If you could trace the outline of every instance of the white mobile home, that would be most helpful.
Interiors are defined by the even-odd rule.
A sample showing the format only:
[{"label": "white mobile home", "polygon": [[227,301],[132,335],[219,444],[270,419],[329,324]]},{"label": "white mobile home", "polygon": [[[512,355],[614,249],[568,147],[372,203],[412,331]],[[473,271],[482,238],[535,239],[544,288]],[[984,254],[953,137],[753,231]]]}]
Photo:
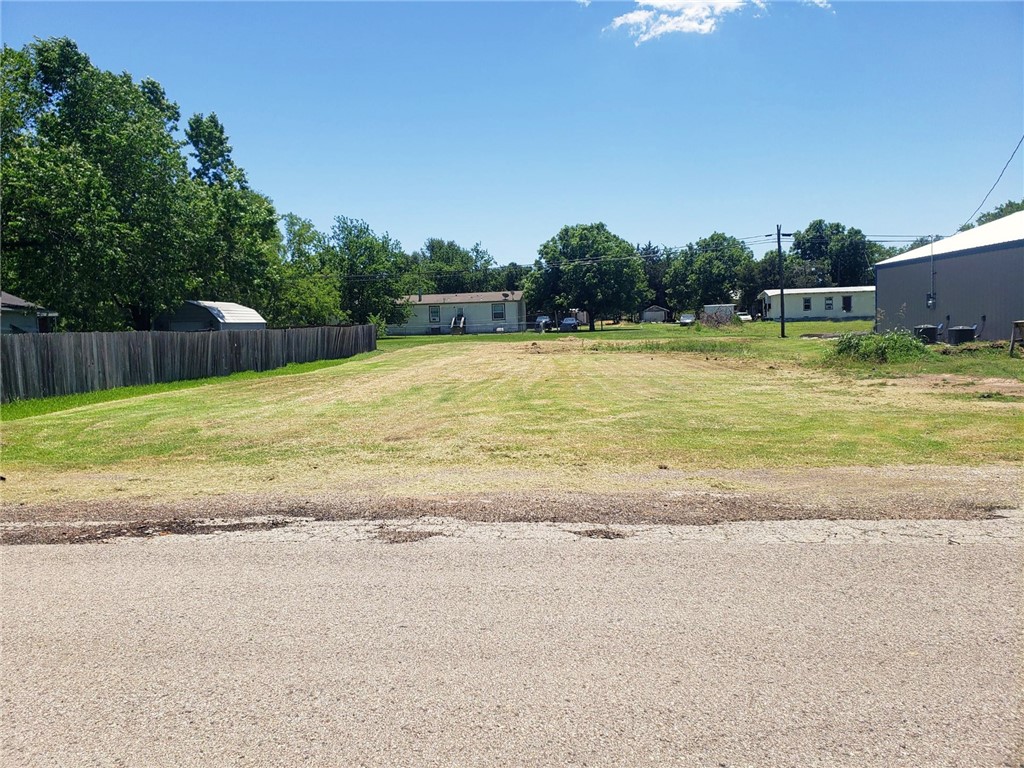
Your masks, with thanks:
[{"label": "white mobile home", "polygon": [[454,294],[415,294],[404,297],[402,301],[410,305],[412,312],[406,323],[388,325],[389,335],[409,335],[512,332],[526,330],[526,314],[525,303],[521,290]]},{"label": "white mobile home", "polygon": [[[875,318],[875,286],[850,286],[848,287],[804,288],[785,289],[784,295],[785,315],[786,321],[814,320],[870,320]],[[763,319],[780,321],[782,309],[779,288],[763,290],[758,296],[763,308]]]},{"label": "white mobile home", "polygon": [[977,337],[990,340],[1010,338],[1013,321],[1024,320],[1024,212],[1018,212],[875,264],[878,317],[876,329],[881,332],[924,325],[943,326],[947,329],[958,326],[977,327]]}]

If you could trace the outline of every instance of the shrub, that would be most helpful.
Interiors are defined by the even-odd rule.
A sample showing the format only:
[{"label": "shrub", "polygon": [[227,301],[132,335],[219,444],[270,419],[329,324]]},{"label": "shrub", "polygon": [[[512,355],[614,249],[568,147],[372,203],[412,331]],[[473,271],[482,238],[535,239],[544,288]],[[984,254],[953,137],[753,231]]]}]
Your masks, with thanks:
[{"label": "shrub", "polygon": [[842,334],[830,351],[830,357],[874,363],[904,362],[924,356],[927,352],[925,345],[908,332],[891,332],[884,334],[872,334],[864,335],[852,333]]},{"label": "shrub", "polygon": [[387,328],[387,319],[383,315],[375,314],[369,314],[368,323],[374,325],[376,329],[378,340],[386,337],[388,333]]}]

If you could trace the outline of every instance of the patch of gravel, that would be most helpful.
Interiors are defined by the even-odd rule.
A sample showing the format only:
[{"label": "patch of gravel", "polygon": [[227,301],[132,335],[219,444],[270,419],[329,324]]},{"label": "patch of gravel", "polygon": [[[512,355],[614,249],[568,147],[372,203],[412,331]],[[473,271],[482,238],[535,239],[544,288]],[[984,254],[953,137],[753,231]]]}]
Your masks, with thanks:
[{"label": "patch of gravel", "polygon": [[[965,468],[921,467],[879,468],[841,468],[791,471],[749,470],[679,473],[688,484],[672,491],[614,493],[526,492],[502,494],[462,493],[443,496],[388,496],[324,494],[301,497],[290,495],[228,495],[179,501],[149,502],[117,500],[65,501],[32,505],[5,505],[0,520],[1,544],[82,543],[125,537],[147,537],[175,533],[200,534],[238,530],[267,530],[298,521],[394,521],[441,518],[484,523],[541,523],[583,525],[591,532],[578,535],[609,538],[614,526],[672,525],[701,526],[747,521],[835,520],[989,520],[1021,507],[1020,493],[1024,472],[1020,468],[1001,466]],[[424,539],[422,533],[403,532],[399,525],[382,526],[380,539],[397,542]],[[643,478],[636,478],[636,487],[643,486]]]}]

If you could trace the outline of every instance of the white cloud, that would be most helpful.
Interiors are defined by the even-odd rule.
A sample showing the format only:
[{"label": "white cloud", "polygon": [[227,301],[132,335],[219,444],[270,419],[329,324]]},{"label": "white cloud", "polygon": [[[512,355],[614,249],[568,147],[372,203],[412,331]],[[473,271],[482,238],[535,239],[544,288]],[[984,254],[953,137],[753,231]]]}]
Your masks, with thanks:
[{"label": "white cloud", "polygon": [[[763,12],[767,5],[766,0],[636,0],[637,9],[614,18],[608,28],[615,29],[626,28],[635,39],[636,45],[673,33],[708,34],[714,32],[718,24],[726,15],[751,6]],[[832,9],[829,0],[801,0],[806,3],[827,10]]]}]

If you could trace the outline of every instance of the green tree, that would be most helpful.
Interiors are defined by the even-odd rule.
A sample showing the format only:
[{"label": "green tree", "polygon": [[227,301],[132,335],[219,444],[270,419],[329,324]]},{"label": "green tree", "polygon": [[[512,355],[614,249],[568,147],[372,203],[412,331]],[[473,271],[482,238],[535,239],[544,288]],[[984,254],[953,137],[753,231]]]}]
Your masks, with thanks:
[{"label": "green tree", "polygon": [[223,126],[215,114],[191,116],[185,133],[197,164],[192,173],[193,180],[202,187],[205,207],[210,225],[205,233],[196,275],[201,282],[197,288],[206,299],[237,302],[270,313],[275,300],[274,294],[283,273],[279,251],[280,239],[276,212],[270,200],[249,187],[244,171],[234,163],[232,150]]},{"label": "green tree", "polygon": [[341,309],[340,275],[327,239],[310,221],[290,213],[282,217],[284,235],[279,244],[279,267],[274,271],[275,283],[271,293],[272,299],[266,316],[269,323],[277,327],[327,325],[347,321],[348,317]]},{"label": "green tree", "polygon": [[506,265],[491,268],[489,272],[489,278],[487,290],[494,291],[523,291],[527,277],[530,273],[531,267],[513,262]]},{"label": "green tree", "polygon": [[2,116],[4,120],[0,214],[4,224],[4,288],[59,310],[65,328],[82,329],[150,328],[156,314],[179,303],[190,291],[206,211],[190,181],[179,143],[171,133],[177,109],[150,80],[138,86],[127,73],[118,75],[95,68],[73,42],[65,38],[35,41],[18,51],[3,47]]},{"label": "green tree", "polygon": [[403,251],[399,242],[392,239],[388,234],[377,235],[364,221],[338,216],[327,241],[333,253],[331,257],[340,278],[341,308],[354,323],[403,323],[410,315],[410,307],[400,301],[406,294],[404,276],[413,270],[413,262]]},{"label": "green tree", "polygon": [[730,303],[736,300],[741,278],[753,262],[752,252],[742,241],[722,233],[716,232],[682,249],[671,265],[666,276],[666,292],[675,309],[681,310],[696,309],[706,304]]},{"label": "green tree", "polygon": [[414,254],[418,264],[417,268],[423,284],[423,291],[442,293],[459,293],[476,292],[489,290],[491,279],[490,271],[495,265],[489,253],[478,243],[468,249],[461,246],[453,241],[430,237],[425,243],[422,249]]},{"label": "green tree", "polygon": [[790,250],[791,259],[786,271],[792,270],[793,287],[842,286],[872,285],[874,279],[872,267],[877,261],[890,255],[893,252],[876,243],[869,241],[861,231],[836,222],[829,223],[819,219],[813,221],[803,230],[794,233],[792,246]]},{"label": "green tree", "polygon": [[244,173],[235,165],[231,156],[232,150],[223,125],[215,113],[205,116],[201,113],[191,116],[185,132],[188,142],[193,148],[191,156],[195,158],[197,165],[192,175],[207,184],[244,188],[248,185]]},{"label": "green tree", "polygon": [[642,263],[633,246],[623,239],[611,233],[603,223],[563,227],[558,234],[540,247],[538,267],[527,282],[528,301],[533,306],[546,308],[551,306],[566,310],[574,308],[588,312],[590,330],[594,330],[596,317],[613,317],[634,312],[649,295]]},{"label": "green tree", "polygon": [[744,261],[738,271],[736,289],[739,304],[742,309],[753,311],[759,294],[766,289],[777,287],[778,283],[778,274],[777,253],[772,253],[759,260]]},{"label": "green tree", "polygon": [[1024,210],[1024,199],[1018,201],[1010,200],[987,212],[981,214],[975,219],[974,223],[967,223],[961,226],[959,231],[963,231],[992,222],[1011,214]]},{"label": "green tree", "polygon": [[637,255],[641,258],[651,298],[654,304],[667,308],[670,304],[667,294],[667,274],[677,250],[664,246],[657,246],[649,241],[646,245],[636,245]]}]

